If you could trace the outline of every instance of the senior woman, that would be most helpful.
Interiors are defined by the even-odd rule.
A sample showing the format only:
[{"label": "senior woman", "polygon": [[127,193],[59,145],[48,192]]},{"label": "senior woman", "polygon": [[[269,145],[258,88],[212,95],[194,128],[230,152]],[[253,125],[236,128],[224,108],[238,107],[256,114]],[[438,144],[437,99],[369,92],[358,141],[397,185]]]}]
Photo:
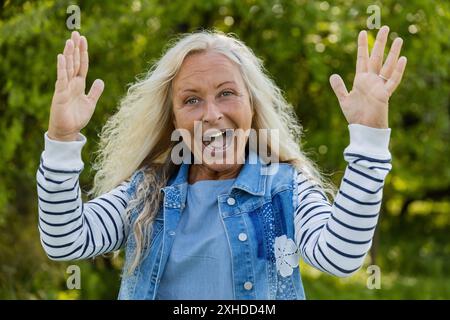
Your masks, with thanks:
[{"label": "senior woman", "polygon": [[[57,60],[57,77],[43,153],[37,173],[37,190],[39,198],[39,229],[43,248],[51,260],[73,260],[89,258],[125,248],[125,260],[119,299],[305,299],[299,267],[299,257],[319,270],[341,277],[349,276],[360,268],[371,245],[381,203],[384,180],[391,167],[391,156],[388,147],[391,130],[388,126],[388,99],[400,83],[407,59],[399,56],[403,40],[396,38],[383,65],[383,54],[389,31],[385,25],[379,31],[371,55],[368,51],[367,32],[359,33],[356,74],[351,93],[337,74],[329,78],[349,125],[350,142],[343,155],[348,164],[336,196],[332,185],[324,179],[311,160],[306,157],[299,146],[301,129],[280,90],[265,72],[261,62],[243,42],[232,36],[218,32],[204,31],[183,35],[165,53],[144,77],[131,86],[116,112],[107,122],[100,135],[99,155],[94,164],[96,172],[90,201],[82,202],[78,176],[83,169],[81,150],[87,139],[79,131],[88,124],[104,86],[101,80],[95,80],[89,92],[85,96],[85,84],[88,67],[87,39],[74,31]],[[235,133],[256,131],[256,143],[252,143],[252,135]],[[263,130],[276,133],[269,139]],[[264,150],[271,154],[269,161]]]}]

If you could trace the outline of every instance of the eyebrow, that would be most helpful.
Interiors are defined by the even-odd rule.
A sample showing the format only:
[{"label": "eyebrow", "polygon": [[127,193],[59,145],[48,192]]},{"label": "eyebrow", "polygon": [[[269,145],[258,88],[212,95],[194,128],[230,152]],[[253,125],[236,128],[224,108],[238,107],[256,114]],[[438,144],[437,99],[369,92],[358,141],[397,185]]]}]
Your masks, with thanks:
[{"label": "eyebrow", "polygon": [[[215,87],[216,89],[223,85],[228,83],[232,84],[236,84],[235,81],[225,81],[219,84]],[[188,88],[181,91],[182,92],[198,92],[198,90],[196,89]]]}]

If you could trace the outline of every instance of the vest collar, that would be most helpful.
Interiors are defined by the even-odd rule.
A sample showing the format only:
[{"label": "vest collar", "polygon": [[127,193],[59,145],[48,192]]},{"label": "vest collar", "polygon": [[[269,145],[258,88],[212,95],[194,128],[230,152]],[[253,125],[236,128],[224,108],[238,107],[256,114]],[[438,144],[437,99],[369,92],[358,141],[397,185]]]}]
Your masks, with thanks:
[{"label": "vest collar", "polygon": [[[263,196],[265,193],[268,165],[264,164],[262,160],[255,151],[249,150],[246,160],[231,188],[231,190],[238,189],[256,196]],[[179,167],[178,171],[174,177],[170,179],[168,184],[169,185],[162,189],[166,192],[172,192],[177,191],[181,201],[181,206],[184,207],[186,197],[188,182],[188,177],[190,164],[182,163]]]}]

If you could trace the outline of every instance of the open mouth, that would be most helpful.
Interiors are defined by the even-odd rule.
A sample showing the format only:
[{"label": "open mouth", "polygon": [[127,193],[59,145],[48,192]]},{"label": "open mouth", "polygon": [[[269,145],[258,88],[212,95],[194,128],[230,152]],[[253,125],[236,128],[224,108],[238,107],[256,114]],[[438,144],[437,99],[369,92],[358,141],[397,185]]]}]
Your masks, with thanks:
[{"label": "open mouth", "polygon": [[234,134],[234,129],[228,128],[224,129],[211,129],[206,132],[203,137],[202,140],[204,147],[210,149],[214,151],[223,151],[227,149],[232,143],[233,138]]}]

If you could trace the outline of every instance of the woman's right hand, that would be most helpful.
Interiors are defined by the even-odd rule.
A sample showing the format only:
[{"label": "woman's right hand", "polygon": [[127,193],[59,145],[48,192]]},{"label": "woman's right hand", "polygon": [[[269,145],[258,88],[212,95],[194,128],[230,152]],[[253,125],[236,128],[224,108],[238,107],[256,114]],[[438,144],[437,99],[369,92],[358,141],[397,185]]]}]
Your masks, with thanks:
[{"label": "woman's right hand", "polygon": [[86,82],[86,78],[88,70],[88,48],[87,39],[75,30],[66,42],[63,54],[58,54],[57,59],[57,80],[55,84],[55,89],[52,101],[49,120],[48,136],[50,139],[62,141],[73,141],[77,140],[79,132],[87,125],[93,114],[97,102],[104,89],[104,85],[103,81],[99,79],[95,80],[88,94],[85,94]]}]

